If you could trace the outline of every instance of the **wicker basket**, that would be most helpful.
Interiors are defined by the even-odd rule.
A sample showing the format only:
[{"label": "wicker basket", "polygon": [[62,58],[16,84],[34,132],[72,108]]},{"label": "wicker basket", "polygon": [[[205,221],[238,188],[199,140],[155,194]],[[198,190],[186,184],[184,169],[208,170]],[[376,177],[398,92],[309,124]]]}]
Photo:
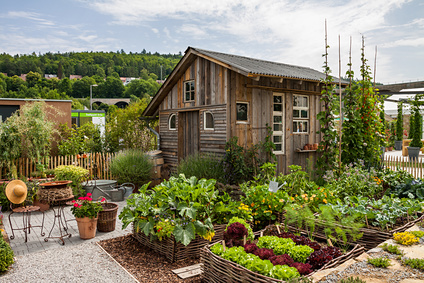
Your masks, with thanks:
[{"label": "wicker basket", "polygon": [[[210,251],[210,247],[211,247],[219,242],[205,246],[201,250],[202,271],[201,276],[202,282],[211,282],[215,283],[222,282],[258,283],[264,283],[287,282],[284,281],[265,276],[247,269],[240,265],[222,258],[214,254]],[[320,269],[315,271],[307,276],[305,277],[310,277],[315,273],[324,269],[331,268],[338,266],[350,259],[355,258],[360,255],[365,251],[363,247],[355,244],[349,252],[339,257],[332,260],[326,264]]]},{"label": "wicker basket", "polygon": [[100,232],[110,232],[115,230],[116,220],[118,208],[118,205],[114,203],[102,203],[103,211],[100,211],[98,217],[97,226],[97,230]]},{"label": "wicker basket", "polygon": [[[199,258],[201,248],[210,243],[210,242],[197,235],[195,239],[191,241],[189,245],[185,246],[182,243],[176,242],[174,236],[166,238],[161,241],[157,240],[150,240],[150,236],[146,236],[142,231],[136,232],[133,224],[133,237],[139,241],[143,245],[150,248],[154,251],[164,256],[170,263],[191,258]],[[214,225],[215,234],[212,239],[212,243],[223,239],[223,235],[226,225],[222,224],[223,225]]]},{"label": "wicker basket", "polygon": [[[358,232],[363,234],[363,236],[351,244],[359,244],[364,247],[367,251],[377,246],[387,240],[393,237],[393,233],[403,232],[415,225],[418,222],[424,220],[424,214],[418,213],[419,217],[402,225],[402,226],[392,230],[387,231],[383,231],[375,229],[367,228],[360,228]],[[315,224],[315,228],[313,236],[320,239],[325,239],[327,238],[324,231],[325,226],[322,224],[325,222],[316,219]],[[292,232],[300,232],[307,233],[307,231],[290,225],[288,225],[288,230]],[[350,227],[338,225],[344,229],[350,229]]]}]

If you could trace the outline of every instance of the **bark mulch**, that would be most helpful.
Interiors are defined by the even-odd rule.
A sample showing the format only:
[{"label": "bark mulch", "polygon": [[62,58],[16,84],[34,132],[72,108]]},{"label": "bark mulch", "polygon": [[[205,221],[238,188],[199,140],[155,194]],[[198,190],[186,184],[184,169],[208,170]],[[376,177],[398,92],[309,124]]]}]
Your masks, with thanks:
[{"label": "bark mulch", "polygon": [[141,282],[182,282],[186,283],[199,282],[201,277],[197,276],[191,279],[182,280],[177,275],[172,272],[172,270],[196,264],[200,262],[200,259],[190,259],[173,263],[170,263],[166,261],[165,257],[159,255],[147,247],[145,247],[130,235],[101,241],[98,243],[118,262],[130,273],[138,280]]}]

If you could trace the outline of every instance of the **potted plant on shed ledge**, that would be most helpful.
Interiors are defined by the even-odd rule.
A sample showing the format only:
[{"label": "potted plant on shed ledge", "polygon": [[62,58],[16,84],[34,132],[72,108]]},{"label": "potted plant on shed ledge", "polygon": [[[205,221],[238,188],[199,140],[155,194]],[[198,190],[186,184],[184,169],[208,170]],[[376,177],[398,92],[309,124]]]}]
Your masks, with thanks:
[{"label": "potted plant on shed ledge", "polygon": [[394,146],[395,146],[395,150],[402,150],[403,130],[403,102],[401,101],[399,102],[398,103],[398,107],[396,125],[396,138]]},{"label": "potted plant on shed ledge", "polygon": [[420,112],[420,103],[419,98],[422,96],[416,95],[414,100],[412,103],[412,111],[413,115],[411,117],[411,135],[412,139],[408,149],[409,160],[412,161],[418,160],[418,156],[421,148],[423,144],[421,140],[422,132],[422,118]]}]

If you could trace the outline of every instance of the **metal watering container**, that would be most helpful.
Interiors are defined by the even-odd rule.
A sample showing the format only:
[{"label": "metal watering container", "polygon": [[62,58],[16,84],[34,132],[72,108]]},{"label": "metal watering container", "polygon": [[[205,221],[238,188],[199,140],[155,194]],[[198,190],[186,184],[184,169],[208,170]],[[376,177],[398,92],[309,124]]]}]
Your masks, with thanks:
[{"label": "metal watering container", "polygon": [[135,185],[131,183],[124,183],[124,184],[116,186],[109,192],[112,201],[118,201],[116,202],[122,201],[130,195],[135,187]]}]

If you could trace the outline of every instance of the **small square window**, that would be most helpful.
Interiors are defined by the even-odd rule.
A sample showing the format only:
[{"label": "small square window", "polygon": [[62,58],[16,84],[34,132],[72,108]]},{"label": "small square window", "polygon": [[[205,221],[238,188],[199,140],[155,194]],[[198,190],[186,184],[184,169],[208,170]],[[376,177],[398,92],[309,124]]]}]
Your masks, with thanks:
[{"label": "small square window", "polygon": [[184,82],[184,101],[187,102],[194,101],[195,99],[195,87],[194,80],[190,80],[192,81],[188,81]]},{"label": "small square window", "polygon": [[308,121],[306,120],[294,120],[293,123],[293,133],[308,133]]},{"label": "small square window", "polygon": [[238,102],[237,104],[236,102],[237,112],[237,121],[243,121],[247,122],[248,120],[248,103]]}]

